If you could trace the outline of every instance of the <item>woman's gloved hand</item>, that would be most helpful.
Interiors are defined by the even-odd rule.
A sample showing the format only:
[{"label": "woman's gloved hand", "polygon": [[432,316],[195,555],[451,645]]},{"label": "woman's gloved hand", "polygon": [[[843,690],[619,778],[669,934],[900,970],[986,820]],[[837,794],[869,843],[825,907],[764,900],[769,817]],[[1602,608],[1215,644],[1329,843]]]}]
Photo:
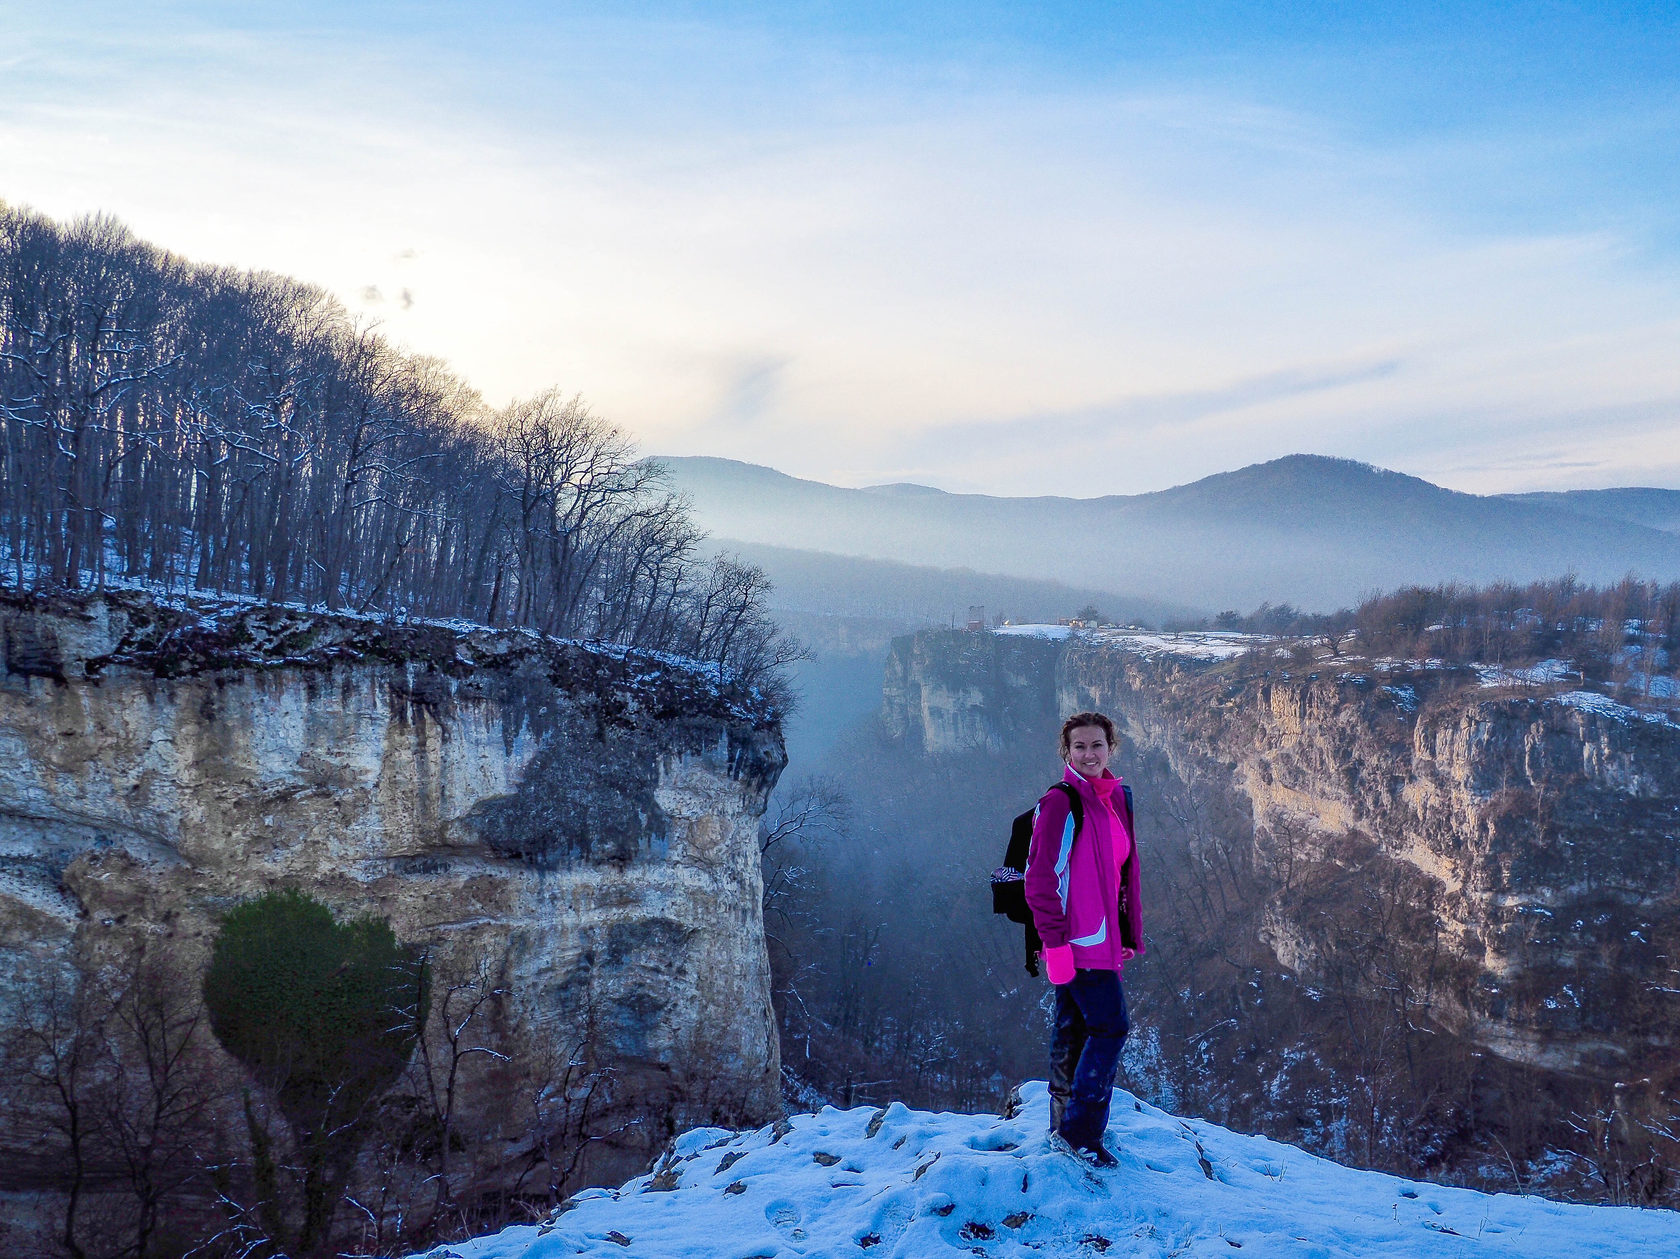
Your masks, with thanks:
[{"label": "woman's gloved hand", "polygon": [[1074,979],[1075,969],[1071,945],[1045,947],[1042,952],[1047,977],[1053,985],[1063,985]]}]

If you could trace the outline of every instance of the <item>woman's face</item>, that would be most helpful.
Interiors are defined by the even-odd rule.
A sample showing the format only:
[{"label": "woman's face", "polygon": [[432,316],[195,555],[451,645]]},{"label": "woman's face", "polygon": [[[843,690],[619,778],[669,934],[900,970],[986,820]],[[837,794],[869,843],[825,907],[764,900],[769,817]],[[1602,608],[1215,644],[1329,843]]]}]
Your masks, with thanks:
[{"label": "woman's face", "polygon": [[1082,726],[1073,728],[1068,737],[1068,762],[1079,774],[1088,779],[1101,778],[1108,765],[1111,752],[1104,729],[1098,726]]}]

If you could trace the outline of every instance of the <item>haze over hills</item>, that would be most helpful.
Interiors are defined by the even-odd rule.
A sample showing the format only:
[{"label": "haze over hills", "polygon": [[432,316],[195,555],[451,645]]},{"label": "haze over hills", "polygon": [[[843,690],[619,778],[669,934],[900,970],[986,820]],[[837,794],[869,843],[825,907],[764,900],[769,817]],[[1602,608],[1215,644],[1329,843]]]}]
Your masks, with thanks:
[{"label": "haze over hills", "polygon": [[1270,599],[1322,611],[1352,604],[1370,592],[1412,583],[1526,581],[1572,574],[1589,583],[1615,582],[1630,572],[1652,579],[1680,579],[1680,533],[1665,531],[1680,490],[1590,491],[1559,495],[1480,496],[1444,489],[1421,479],[1348,460],[1295,454],[1158,492],[1090,499],[992,497],[904,484],[848,489],[788,476],[769,468],[711,457],[661,457],[675,486],[691,497],[697,521],[717,538],[935,567],[1028,577],[1203,609],[1248,609]]},{"label": "haze over hills", "polygon": [[1208,614],[1209,609],[1132,595],[1111,588],[979,571],[971,567],[944,568],[715,537],[711,545],[764,569],[775,583],[770,602],[780,612],[817,616],[863,617],[911,627],[962,622],[972,604],[983,606],[989,619],[1008,618],[1018,622],[1053,620],[1072,615],[1087,605],[1095,605],[1106,619],[1121,623],[1139,622],[1153,626],[1169,621],[1192,620]]},{"label": "haze over hills", "polygon": [[971,606],[980,604],[988,618],[1051,622],[1093,605],[1109,620],[1156,625],[1205,617],[1210,611],[1049,580],[977,572],[968,568],[945,569],[714,537],[710,545],[762,568],[774,583],[768,600],[779,624],[806,645],[809,654],[794,665],[795,688],[802,700],[783,728],[790,752],[798,764],[814,763],[852,723],[880,707],[882,674],[890,638],[924,627],[964,624]]},{"label": "haze over hills", "polygon": [[1500,496],[1510,500],[1563,507],[1579,514],[1643,525],[1670,533],[1680,533],[1680,490],[1640,487],[1517,494]]}]

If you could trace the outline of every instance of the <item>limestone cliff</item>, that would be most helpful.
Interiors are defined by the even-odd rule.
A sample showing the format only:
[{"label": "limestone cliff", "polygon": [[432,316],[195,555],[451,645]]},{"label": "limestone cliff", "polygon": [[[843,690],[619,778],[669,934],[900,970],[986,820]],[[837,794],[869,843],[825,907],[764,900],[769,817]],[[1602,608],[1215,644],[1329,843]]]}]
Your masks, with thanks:
[{"label": "limestone cliff", "polygon": [[1019,737],[1023,731],[1056,721],[1056,668],[1062,644],[1040,639],[951,632],[918,634],[894,639],[885,669],[882,718],[887,735],[919,753],[931,754],[999,748]]},{"label": "limestone cliff", "polygon": [[1402,931],[1421,974],[1435,954],[1434,984],[1426,996],[1430,1015],[1502,1057],[1545,1068],[1618,1074],[1633,1070],[1673,1071],[1677,1008],[1660,990],[1680,942],[1680,728],[1608,706],[1580,708],[1550,696],[1483,688],[1469,672],[1426,670],[1399,677],[1348,669],[1309,676],[1267,676],[1092,645],[1067,653],[1060,684],[1066,702],[1114,711],[1132,743],[1159,748],[1180,762],[1202,761],[1199,778],[1208,783],[1220,767],[1251,815],[1255,859],[1274,877],[1261,932],[1284,965],[1312,978],[1343,910],[1360,903],[1348,887],[1384,881],[1408,908],[1427,911]]},{"label": "limestone cliff", "polygon": [[170,940],[189,969],[202,964],[222,910],[268,888],[297,887],[348,915],[377,914],[431,953],[440,982],[482,966],[500,987],[491,1042],[509,1061],[466,1079],[465,1124],[515,1138],[554,1059],[583,1047],[611,1070],[617,1147],[640,1157],[676,1124],[760,1122],[779,1113],[779,1065],[763,933],[757,823],[784,761],[777,719],[762,702],[719,685],[697,665],[465,626],[378,623],[273,607],[208,602],[174,609],[131,595],[44,601],[8,596],[0,610],[0,1022],[11,1026],[45,987],[111,966],[151,941]]}]

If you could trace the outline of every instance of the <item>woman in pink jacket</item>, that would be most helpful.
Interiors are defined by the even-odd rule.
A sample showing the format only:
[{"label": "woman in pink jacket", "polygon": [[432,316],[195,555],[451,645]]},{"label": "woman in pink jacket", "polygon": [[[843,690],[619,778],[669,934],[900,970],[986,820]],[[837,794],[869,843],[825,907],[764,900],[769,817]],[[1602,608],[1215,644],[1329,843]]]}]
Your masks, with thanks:
[{"label": "woman in pink jacket", "polygon": [[[1122,781],[1107,769],[1115,739],[1114,724],[1103,714],[1088,712],[1069,717],[1061,732],[1061,752],[1066,765],[1063,781],[1046,792],[1037,808],[1025,876],[1025,893],[1043,948],[1044,971],[1056,988],[1055,1022],[1051,1042],[1051,1128],[1073,1148],[1098,1166],[1114,1166],[1115,1158],[1102,1144],[1122,1046],[1129,1029],[1122,982],[1124,963],[1144,952],[1137,860]],[[1077,816],[1067,790],[1078,794]]]}]

